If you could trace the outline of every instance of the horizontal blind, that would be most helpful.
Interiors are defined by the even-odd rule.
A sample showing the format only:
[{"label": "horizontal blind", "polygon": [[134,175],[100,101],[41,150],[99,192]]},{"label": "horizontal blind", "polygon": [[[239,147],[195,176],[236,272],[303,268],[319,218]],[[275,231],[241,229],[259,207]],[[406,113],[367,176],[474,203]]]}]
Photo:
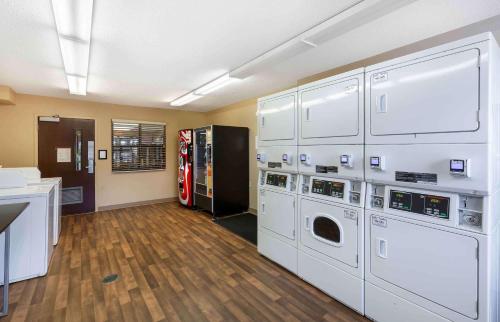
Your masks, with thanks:
[{"label": "horizontal blind", "polygon": [[122,172],[152,170],[165,169],[166,165],[165,160],[165,125],[152,123],[144,123],[129,121],[112,121],[112,170],[115,172]]}]

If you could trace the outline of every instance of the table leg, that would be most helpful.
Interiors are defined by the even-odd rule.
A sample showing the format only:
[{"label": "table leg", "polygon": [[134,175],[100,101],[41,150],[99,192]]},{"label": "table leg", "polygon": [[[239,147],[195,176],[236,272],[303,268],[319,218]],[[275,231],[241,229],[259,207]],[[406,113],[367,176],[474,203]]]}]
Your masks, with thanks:
[{"label": "table leg", "polygon": [[8,308],[9,300],[8,296],[9,288],[9,267],[10,245],[10,227],[8,227],[5,231],[4,264],[4,273],[3,296],[3,305],[2,310],[0,313],[0,317],[2,316],[6,316],[8,313]]}]

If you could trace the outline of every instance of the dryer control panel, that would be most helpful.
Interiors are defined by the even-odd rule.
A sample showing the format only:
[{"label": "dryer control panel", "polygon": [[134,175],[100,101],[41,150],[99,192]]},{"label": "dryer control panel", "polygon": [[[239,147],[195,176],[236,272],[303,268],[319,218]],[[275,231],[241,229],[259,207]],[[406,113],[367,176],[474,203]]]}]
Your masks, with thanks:
[{"label": "dryer control panel", "polygon": [[259,187],[266,188],[282,192],[295,192],[297,187],[298,175],[289,173],[260,170],[259,173]]},{"label": "dryer control panel", "polygon": [[449,219],[450,215],[450,198],[441,196],[410,192],[395,190],[390,190],[389,208],[435,217],[445,219]]},{"label": "dryer control panel", "polygon": [[300,185],[299,194],[314,198],[325,199],[323,200],[338,202],[362,207],[364,205],[365,183],[361,181],[332,178],[302,174],[300,177]]},{"label": "dryer control panel", "polygon": [[283,174],[276,174],[268,173],[266,177],[266,185],[276,186],[277,187],[286,188],[288,179],[288,176]]},{"label": "dryer control panel", "polygon": [[312,184],[311,192],[314,194],[319,194],[333,197],[343,199],[344,197],[344,193],[345,183],[327,180],[313,179]]},{"label": "dryer control panel", "polygon": [[424,190],[398,186],[392,186],[381,184],[368,183],[366,188],[367,196],[366,208],[373,210],[446,226],[477,232],[482,232],[488,229],[487,213],[485,213],[488,203],[488,197],[442,191]]}]

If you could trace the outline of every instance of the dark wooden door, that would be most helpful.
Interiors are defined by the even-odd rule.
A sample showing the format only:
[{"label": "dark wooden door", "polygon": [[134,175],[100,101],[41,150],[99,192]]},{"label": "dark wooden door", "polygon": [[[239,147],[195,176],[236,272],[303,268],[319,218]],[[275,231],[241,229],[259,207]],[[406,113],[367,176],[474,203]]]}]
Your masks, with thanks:
[{"label": "dark wooden door", "polygon": [[95,212],[95,147],[94,120],[67,118],[49,118],[41,117],[38,121],[38,166],[43,177],[62,177],[63,190],[62,195],[62,214],[73,214],[91,212]]}]

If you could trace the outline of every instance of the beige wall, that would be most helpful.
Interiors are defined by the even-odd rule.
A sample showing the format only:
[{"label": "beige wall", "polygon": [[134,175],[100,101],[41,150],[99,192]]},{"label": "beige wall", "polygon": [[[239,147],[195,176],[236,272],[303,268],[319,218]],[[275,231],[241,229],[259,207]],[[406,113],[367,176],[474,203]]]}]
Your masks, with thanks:
[{"label": "beige wall", "polygon": [[[188,112],[164,109],[142,108],[118,105],[17,94],[16,99],[16,105],[0,106],[0,165],[6,167],[35,166],[37,162],[37,115],[59,115],[63,117],[88,118],[95,120],[96,142],[96,149],[108,149],[108,160],[96,160],[96,207],[130,203],[175,197],[177,193],[177,150],[176,133],[179,129],[199,126],[207,124],[207,115],[203,113]],[[111,149],[111,120],[114,118],[144,121],[166,122],[167,131],[166,170],[160,171],[112,174],[110,157]]]},{"label": "beige wall", "polygon": [[257,99],[251,99],[234,104],[206,113],[211,124],[249,127],[249,143],[250,149],[249,154],[250,174],[250,208],[256,209],[257,201],[257,182],[258,178],[257,165],[255,157],[255,136],[257,135],[256,112]]}]

